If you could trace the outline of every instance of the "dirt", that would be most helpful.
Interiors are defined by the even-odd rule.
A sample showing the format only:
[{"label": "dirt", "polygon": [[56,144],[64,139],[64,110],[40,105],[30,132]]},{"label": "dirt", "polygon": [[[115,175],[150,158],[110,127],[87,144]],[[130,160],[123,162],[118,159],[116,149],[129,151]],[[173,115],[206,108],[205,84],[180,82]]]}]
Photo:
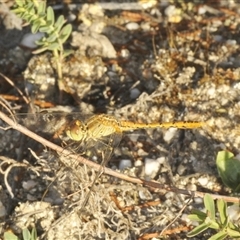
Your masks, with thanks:
[{"label": "dirt", "polygon": [[[240,7],[237,1],[220,1],[196,1],[192,4],[185,1],[164,2],[150,1],[130,1],[122,3],[114,1],[84,4],[69,3],[61,4],[53,1],[52,5],[57,15],[63,14],[73,26],[73,32],[65,47],[74,51],[65,59],[62,66],[64,92],[59,92],[56,70],[51,52],[34,55],[31,49],[20,43],[26,33],[30,32],[29,26],[21,29],[21,21],[7,11],[1,9],[9,9],[0,2],[0,14],[2,20],[0,28],[0,67],[2,75],[0,77],[0,99],[15,115],[16,121],[49,140],[65,147],[68,141],[59,130],[70,122],[62,120],[71,115],[78,119],[88,119],[89,115],[103,113],[115,116],[119,121],[127,119],[134,122],[157,122],[200,121],[206,124],[201,129],[163,129],[139,130],[123,134],[121,143],[113,149],[102,148],[111,142],[98,145],[94,153],[88,150],[84,152],[85,146],[78,147],[79,143],[73,143],[72,150],[100,164],[106,149],[114,151],[108,163],[109,167],[130,176],[155,181],[182,189],[229,196],[231,190],[225,187],[218,175],[215,158],[220,150],[228,150],[239,156],[240,138],[239,132],[240,108],[240,72],[239,43]],[[97,173],[91,168],[80,164],[73,169],[71,159],[45,147],[33,140],[12,129],[6,130],[0,129],[1,142],[0,149],[1,170],[6,171],[1,176],[0,207],[1,235],[9,229],[20,237],[23,228],[36,228],[39,239],[159,239],[163,237],[167,239],[187,239],[187,234],[194,227],[187,217],[193,208],[204,209],[202,198],[192,199],[188,196],[164,190],[159,193],[150,188],[102,174],[93,186],[87,206],[80,208]],[[207,239],[216,232],[208,230],[192,239]],[[118,168],[124,159],[130,168],[122,170]],[[36,115],[31,115],[33,110],[41,113]],[[8,113],[2,104],[1,110]],[[12,84],[6,81],[6,77],[11,80]]]}]

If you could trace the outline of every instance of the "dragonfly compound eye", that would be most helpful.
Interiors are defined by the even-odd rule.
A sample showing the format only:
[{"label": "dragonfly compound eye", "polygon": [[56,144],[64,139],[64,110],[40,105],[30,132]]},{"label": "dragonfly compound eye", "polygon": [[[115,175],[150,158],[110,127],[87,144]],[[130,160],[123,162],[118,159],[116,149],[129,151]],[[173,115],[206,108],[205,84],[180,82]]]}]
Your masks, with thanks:
[{"label": "dragonfly compound eye", "polygon": [[67,129],[66,132],[67,136],[71,139],[75,141],[81,141],[85,138],[86,132],[86,130],[83,123],[81,121],[77,120],[75,121],[73,121]]}]

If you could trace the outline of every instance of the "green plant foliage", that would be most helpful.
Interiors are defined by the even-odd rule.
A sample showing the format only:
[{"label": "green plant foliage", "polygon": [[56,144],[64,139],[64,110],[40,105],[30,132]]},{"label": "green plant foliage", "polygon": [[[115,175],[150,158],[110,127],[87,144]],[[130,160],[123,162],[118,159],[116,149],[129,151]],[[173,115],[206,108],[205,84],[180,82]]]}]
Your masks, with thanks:
[{"label": "green plant foliage", "polygon": [[[58,75],[59,85],[62,80],[62,61],[67,55],[65,52],[63,45],[69,37],[72,31],[72,24],[66,24],[65,25],[66,21],[62,15],[58,17],[55,22],[55,15],[52,7],[46,7],[46,1],[42,0],[43,1],[35,0],[16,0],[15,3],[15,7],[12,11],[21,18],[30,24],[32,33],[40,32],[45,33],[44,37],[35,43],[40,47],[32,53],[38,54],[48,50],[53,52],[54,58],[56,63],[56,67]],[[72,52],[68,51],[68,55]]]},{"label": "green plant foliage", "polygon": [[25,230],[24,228],[22,232],[23,238],[25,240],[35,240],[37,239],[37,235],[36,228],[33,228],[31,232],[30,234],[30,232],[26,227]]},{"label": "green plant foliage", "polygon": [[[192,230],[192,231],[187,234],[188,237],[193,237],[203,232],[209,228],[214,229],[218,231],[216,234],[209,238],[209,240],[219,240],[224,239],[228,237],[235,238],[240,238],[240,227],[236,225],[229,221],[229,219],[227,215],[227,205],[225,201],[221,199],[217,200],[216,205],[215,207],[215,205],[214,201],[210,194],[206,194],[204,197],[204,204],[206,209],[206,213],[198,210],[194,210],[191,212],[193,213],[188,216],[190,220],[199,222],[199,225]],[[215,208],[216,207],[217,207],[218,213],[217,217],[216,218]]]},{"label": "green plant foliage", "polygon": [[5,232],[3,238],[5,240],[19,240],[18,237],[11,232]]},{"label": "green plant foliage", "polygon": [[239,183],[240,177],[240,161],[236,159],[235,159],[233,154],[227,151],[220,151],[217,156],[216,163],[219,175],[221,178],[224,184],[230,188],[235,192],[240,192],[240,181]]},{"label": "green plant foliage", "polygon": [[58,50],[62,48],[62,44],[65,42],[72,32],[72,28],[71,24],[64,25],[66,21],[65,21],[63,16],[59,16],[55,24],[55,15],[53,9],[49,6],[46,12],[46,1],[37,1],[37,3],[33,1],[26,0],[24,1],[16,1],[17,7],[13,11],[20,17],[32,25],[31,29],[34,34],[39,31],[45,33],[46,37],[37,43],[40,47],[47,48],[47,50],[52,50],[56,49]]},{"label": "green plant foliage", "polygon": [[[22,230],[22,234],[23,240],[36,240],[37,238],[37,233],[36,228],[33,228],[31,232],[26,228]],[[4,240],[19,240],[19,238],[17,236],[10,232],[5,232],[4,235]]]}]

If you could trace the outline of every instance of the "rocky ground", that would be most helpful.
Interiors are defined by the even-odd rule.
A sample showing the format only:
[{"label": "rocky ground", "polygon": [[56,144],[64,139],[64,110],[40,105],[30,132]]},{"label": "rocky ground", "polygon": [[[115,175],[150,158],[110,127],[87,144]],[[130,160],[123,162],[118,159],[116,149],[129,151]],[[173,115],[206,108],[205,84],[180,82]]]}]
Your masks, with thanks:
[{"label": "rocky ground", "polygon": [[[227,149],[238,156],[240,144],[239,126],[240,114],[240,59],[239,55],[240,23],[240,6],[237,0],[199,1],[192,3],[185,1],[150,1],[113,1],[84,4],[80,2],[62,4],[52,1],[56,14],[64,14],[73,27],[73,32],[65,47],[73,49],[73,53],[64,60],[63,66],[64,92],[59,94],[51,52],[33,55],[29,42],[29,27],[21,28],[21,21],[8,11],[12,1],[0,3],[0,15],[2,19],[0,30],[0,85],[0,99],[15,115],[18,121],[39,134],[56,143],[62,144],[53,133],[63,124],[62,119],[68,114],[74,112],[74,117],[82,119],[91,114],[106,113],[114,116],[119,120],[127,119],[136,122],[146,122],[201,121],[205,123],[202,129],[164,129],[140,130],[124,133],[118,147],[116,146],[108,166],[131,176],[149,180],[153,180],[179,188],[223,195],[229,195],[229,189],[225,188],[218,175],[215,161],[218,151]],[[186,239],[193,226],[187,217],[193,208],[203,209],[203,199],[196,198],[189,201],[189,197],[171,192],[156,193],[151,189],[115,178],[103,175],[95,183],[86,207],[80,209],[96,173],[84,165],[72,170],[71,161],[66,167],[66,157],[55,153],[11,129],[7,131],[1,130],[0,159],[2,163],[0,215],[2,234],[9,229],[20,237],[23,228],[36,228],[39,239]],[[85,155],[100,162],[112,148],[104,148],[103,154],[96,159],[98,152],[85,151]],[[32,109],[38,112],[45,110],[59,113],[46,119],[46,114],[39,114],[35,120],[32,116]],[[206,239],[213,235],[214,231],[208,231],[192,239]],[[85,146],[78,147],[73,143],[72,150],[82,153]],[[7,179],[3,177],[12,165]],[[112,134],[111,139],[120,137],[119,134]],[[28,112],[28,116],[20,117],[23,112]],[[6,81],[6,76],[12,81],[12,85]],[[106,143],[97,145],[100,150]],[[12,190],[12,199],[7,182]],[[22,96],[28,97],[26,102]],[[22,92],[21,96],[17,88]]]}]

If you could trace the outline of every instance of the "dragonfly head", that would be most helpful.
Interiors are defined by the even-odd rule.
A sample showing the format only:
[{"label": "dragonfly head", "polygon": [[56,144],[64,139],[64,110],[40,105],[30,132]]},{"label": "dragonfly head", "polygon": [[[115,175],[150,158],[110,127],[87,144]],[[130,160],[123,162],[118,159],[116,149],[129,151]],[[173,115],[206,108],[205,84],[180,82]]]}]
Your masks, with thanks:
[{"label": "dragonfly head", "polygon": [[73,121],[67,129],[66,132],[67,136],[71,139],[75,141],[82,141],[86,136],[86,129],[85,124],[78,120],[74,120],[76,121]]}]

